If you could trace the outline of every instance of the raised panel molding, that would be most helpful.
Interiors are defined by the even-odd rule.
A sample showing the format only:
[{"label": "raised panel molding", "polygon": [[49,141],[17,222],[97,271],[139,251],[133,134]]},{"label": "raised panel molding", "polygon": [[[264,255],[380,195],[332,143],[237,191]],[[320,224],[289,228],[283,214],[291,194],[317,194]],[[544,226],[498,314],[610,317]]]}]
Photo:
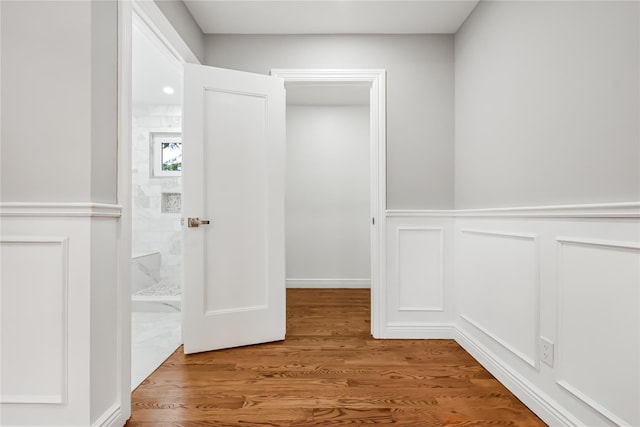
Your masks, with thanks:
[{"label": "raised panel molding", "polygon": [[31,217],[92,217],[115,218],[120,218],[122,213],[122,209],[121,205],[93,203],[28,203],[6,202],[0,204],[0,217],[20,217],[24,218]]},{"label": "raised panel molding", "polygon": [[[9,325],[9,330],[3,330],[2,359],[11,361],[11,373],[6,372],[7,366],[3,368],[0,403],[5,404],[65,404],[67,400],[68,368],[68,308],[69,258],[68,237],[52,236],[1,236],[0,241],[2,256],[2,320],[1,325]],[[28,379],[25,375],[36,377],[29,385],[35,389],[12,392],[12,372],[21,377],[13,379],[20,389]],[[39,286],[40,290],[32,289],[28,292],[21,286],[15,286],[16,282],[23,285],[24,274],[28,274],[32,285]],[[20,354],[10,355],[13,350],[24,348],[25,344],[31,345],[28,351],[22,350]],[[51,344],[56,346],[54,353],[44,338],[52,340]],[[48,361],[58,359],[58,366],[47,365]],[[46,392],[38,393],[36,386],[41,386],[47,388]],[[50,307],[55,303],[55,299],[48,299],[58,293],[57,306]],[[57,323],[60,329],[56,333],[52,329]],[[56,248],[57,255],[50,254],[52,248]],[[40,313],[51,317],[37,318]],[[19,366],[20,361],[24,361],[23,366]],[[41,384],[48,380],[51,384]],[[41,301],[35,305],[39,296]],[[41,331],[48,327],[47,333]],[[32,315],[28,319],[24,315]]]},{"label": "raised panel molding", "polygon": [[[444,229],[440,227],[409,227],[401,226],[396,228],[396,260],[397,264],[395,281],[397,285],[398,301],[397,311],[425,312],[436,311],[443,311],[444,287]],[[422,235],[420,242],[415,241]],[[412,244],[408,243],[407,239],[411,239]]]},{"label": "raised panel molding", "polygon": [[[617,425],[640,425],[638,378],[640,374],[640,324],[638,317],[640,310],[640,243],[586,238],[557,237],[558,253],[558,359],[557,384],[569,393]],[[601,345],[595,345],[597,339]]]},{"label": "raised panel molding", "polygon": [[548,394],[524,376],[515,368],[506,364],[485,346],[480,343],[469,333],[460,327],[456,327],[454,333],[454,339],[459,344],[504,385],[524,402],[530,409],[544,420],[550,426],[564,426],[579,427],[585,424],[559,404]]},{"label": "raised panel molding", "polygon": [[[485,280],[485,289],[477,290],[488,293],[487,299],[493,298],[498,305],[505,298],[499,293],[511,291],[512,284],[529,284],[531,288],[526,290],[532,298],[532,306],[527,306],[530,300],[522,299],[523,307],[504,307],[502,311],[493,302],[489,302],[490,307],[484,306],[474,314],[464,313],[464,304],[460,317],[534,369],[539,369],[540,303],[540,259],[539,238],[538,234],[475,229],[461,229],[461,234],[489,239],[482,244],[482,249],[469,255],[465,262],[469,263],[470,259],[479,260],[476,267],[481,269],[469,274],[468,282],[464,285],[474,287],[476,282],[470,280]],[[501,259],[498,266],[495,259],[482,259],[486,253],[497,254],[515,256],[517,248],[504,246],[514,240],[527,242],[532,245],[530,257],[510,260],[510,262]],[[522,348],[524,343],[512,343],[509,339],[525,336],[529,346],[528,351]],[[514,331],[511,337],[503,336],[505,331],[494,330],[506,324]],[[480,304],[483,295],[473,295],[474,304]],[[482,313],[490,315],[485,320],[477,319]],[[520,326],[516,321],[515,311],[520,315]],[[493,267],[491,273],[482,269],[488,266]],[[488,319],[492,319],[495,323],[492,328]],[[474,250],[463,246],[462,250]],[[505,318],[496,319],[500,314]],[[531,317],[522,317],[528,313]],[[510,306],[515,301],[509,301]],[[484,278],[483,273],[489,274]],[[521,330],[515,331],[518,326]],[[524,267],[515,269],[516,266]],[[459,245],[465,245],[460,241]]]},{"label": "raised panel molding", "polygon": [[523,207],[488,208],[483,209],[433,210],[404,210],[390,209],[386,211],[387,217],[402,218],[409,218],[413,217],[430,218],[446,217],[457,218],[574,218],[640,218],[640,202],[623,202],[621,203],[606,203],[571,205],[558,205]]}]

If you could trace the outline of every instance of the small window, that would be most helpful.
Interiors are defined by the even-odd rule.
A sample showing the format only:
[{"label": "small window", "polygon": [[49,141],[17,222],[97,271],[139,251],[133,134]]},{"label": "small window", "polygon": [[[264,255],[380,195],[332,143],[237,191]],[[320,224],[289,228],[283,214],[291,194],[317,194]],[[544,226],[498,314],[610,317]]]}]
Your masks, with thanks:
[{"label": "small window", "polygon": [[157,177],[181,176],[182,168],[182,139],[180,133],[150,133],[151,145],[151,177]]}]

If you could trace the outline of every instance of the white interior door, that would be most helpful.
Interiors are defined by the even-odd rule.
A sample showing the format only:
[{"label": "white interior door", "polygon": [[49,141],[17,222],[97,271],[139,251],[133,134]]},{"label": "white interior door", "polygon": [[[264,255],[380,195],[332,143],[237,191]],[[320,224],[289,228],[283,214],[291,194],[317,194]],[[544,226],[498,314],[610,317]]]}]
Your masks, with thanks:
[{"label": "white interior door", "polygon": [[[186,64],[184,71],[183,150],[183,203],[184,229],[183,336],[185,354],[273,341],[284,339],[286,329],[284,193],[285,149],[285,96],[283,80],[274,77],[190,64]],[[190,226],[188,218],[200,218],[199,227]]]}]

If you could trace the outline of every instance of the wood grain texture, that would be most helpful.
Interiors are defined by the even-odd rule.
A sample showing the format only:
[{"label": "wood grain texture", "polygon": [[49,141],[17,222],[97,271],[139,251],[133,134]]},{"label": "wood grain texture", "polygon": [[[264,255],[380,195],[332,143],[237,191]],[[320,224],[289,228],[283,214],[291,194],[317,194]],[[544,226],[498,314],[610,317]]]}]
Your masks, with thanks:
[{"label": "wood grain texture", "polygon": [[132,417],[127,427],[152,426],[287,426],[381,424],[414,426],[545,426],[543,422],[516,398],[453,340],[374,340],[370,335],[369,289],[288,289],[287,294],[287,335],[285,341],[185,356],[180,349],[134,391],[132,398]]}]

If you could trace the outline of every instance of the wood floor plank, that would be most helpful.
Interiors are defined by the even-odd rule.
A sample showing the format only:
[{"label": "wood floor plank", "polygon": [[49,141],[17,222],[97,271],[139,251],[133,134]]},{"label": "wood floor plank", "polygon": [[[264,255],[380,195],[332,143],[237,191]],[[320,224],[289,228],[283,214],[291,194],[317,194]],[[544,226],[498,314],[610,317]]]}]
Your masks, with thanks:
[{"label": "wood floor plank", "polygon": [[510,426],[535,427],[546,425],[515,397],[453,340],[373,340],[370,335],[369,291],[365,289],[288,289],[287,294],[287,336],[284,341],[185,356],[180,349],[134,391],[132,398],[132,417],[127,427],[272,426],[348,425],[371,424],[410,426]]}]

